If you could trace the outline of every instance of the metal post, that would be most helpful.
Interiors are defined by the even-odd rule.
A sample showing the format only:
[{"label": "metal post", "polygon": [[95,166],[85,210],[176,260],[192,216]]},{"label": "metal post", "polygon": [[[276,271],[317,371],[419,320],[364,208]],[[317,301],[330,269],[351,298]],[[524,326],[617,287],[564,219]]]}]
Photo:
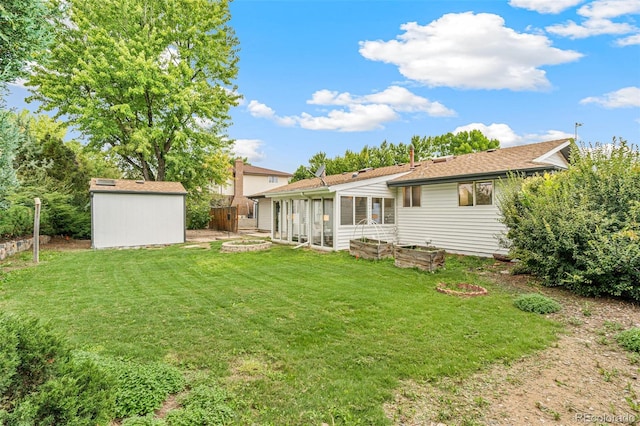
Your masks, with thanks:
[{"label": "metal post", "polygon": [[35,198],[34,201],[35,208],[34,219],[33,242],[33,259],[34,263],[39,263],[39,237],[40,219],[41,201],[39,198]]}]

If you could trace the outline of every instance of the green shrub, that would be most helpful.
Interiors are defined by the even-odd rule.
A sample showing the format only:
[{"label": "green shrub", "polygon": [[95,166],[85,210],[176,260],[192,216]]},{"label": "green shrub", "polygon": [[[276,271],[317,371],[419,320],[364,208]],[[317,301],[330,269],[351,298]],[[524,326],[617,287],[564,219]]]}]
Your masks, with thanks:
[{"label": "green shrub", "polygon": [[547,286],[564,286],[579,294],[590,296],[608,295],[625,297],[640,301],[640,202],[636,199],[640,189],[640,153],[623,141],[618,144],[574,150],[568,170],[551,175],[537,176],[522,180],[512,178],[504,186],[499,202],[503,222],[508,229],[503,245],[510,247],[512,257],[520,259],[523,268],[539,276]]},{"label": "green shrub", "polygon": [[102,372],[114,379],[113,391],[115,402],[115,414],[117,418],[125,418],[135,416],[144,416],[159,408],[169,395],[178,392],[184,388],[184,379],[181,372],[176,368],[160,362],[148,363],[143,364],[125,360],[102,357],[92,354],[86,353],[82,356],[95,360]]},{"label": "green shrub", "polygon": [[141,416],[131,417],[123,420],[121,426],[166,426],[166,422],[162,419],[158,419],[153,417],[153,415],[148,415],[146,416]]},{"label": "green shrub", "polygon": [[553,299],[537,293],[530,294],[524,294],[515,299],[514,303],[516,307],[524,311],[542,314],[554,313],[561,309],[561,305]]},{"label": "green shrub", "polygon": [[234,411],[229,402],[229,398],[227,394],[224,390],[214,386],[204,385],[200,385],[195,387],[186,395],[180,399],[181,408],[169,412],[166,419],[168,426],[175,426],[208,425],[206,426],[227,424],[234,418]]},{"label": "green shrub", "polygon": [[74,357],[61,338],[56,335],[47,327],[34,320],[0,314],[0,423],[7,426],[18,425],[48,425],[69,424],[90,426],[106,423],[112,417],[114,406],[110,391],[111,383],[91,360]]},{"label": "green shrub", "polygon": [[207,195],[202,195],[200,194],[192,195],[191,194],[187,196],[186,216],[187,224],[187,229],[203,229],[207,228],[210,220],[210,197]]},{"label": "green shrub", "polygon": [[640,327],[635,327],[624,331],[616,335],[616,340],[621,346],[630,351],[640,353]]}]

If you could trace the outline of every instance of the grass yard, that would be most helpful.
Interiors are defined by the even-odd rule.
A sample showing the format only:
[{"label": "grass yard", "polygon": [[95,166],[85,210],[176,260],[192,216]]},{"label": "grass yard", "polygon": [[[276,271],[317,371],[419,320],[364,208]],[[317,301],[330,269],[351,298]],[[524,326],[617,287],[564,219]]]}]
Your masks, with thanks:
[{"label": "grass yard", "polygon": [[[551,343],[559,326],[541,316],[520,311],[513,304],[513,295],[500,289],[477,272],[494,261],[467,257],[448,256],[446,270],[432,274],[393,267],[393,261],[372,262],[353,258],[346,253],[325,253],[274,246],[269,252],[219,253],[220,242],[211,244],[211,250],[175,246],[162,249],[61,252],[42,252],[40,265],[6,272],[0,271],[0,309],[29,314],[52,322],[77,347],[103,354],[143,361],[163,361],[182,368],[187,375],[197,371],[211,376],[234,397],[237,424],[387,424],[381,405],[390,399],[400,380],[433,381],[443,377],[464,377],[494,362],[507,362]],[[463,282],[482,285],[490,291],[488,296],[463,299],[434,291],[437,282]]]}]

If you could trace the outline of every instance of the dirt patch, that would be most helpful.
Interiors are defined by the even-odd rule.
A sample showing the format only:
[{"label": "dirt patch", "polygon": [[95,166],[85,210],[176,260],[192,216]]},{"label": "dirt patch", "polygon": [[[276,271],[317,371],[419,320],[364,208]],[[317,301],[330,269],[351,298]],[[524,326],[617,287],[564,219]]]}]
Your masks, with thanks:
[{"label": "dirt patch", "polygon": [[48,243],[41,246],[41,250],[51,250],[55,251],[72,250],[85,250],[91,248],[91,240],[77,240],[72,238],[56,236],[51,238],[51,239]]},{"label": "dirt patch", "polygon": [[557,288],[539,288],[530,277],[505,275],[498,273],[492,276],[497,281],[518,291],[529,292],[538,291],[556,299],[563,305],[563,310],[548,317],[565,324],[565,331],[553,346],[507,365],[496,365],[465,380],[444,379],[434,383],[403,382],[393,401],[384,407],[387,416],[397,425],[537,425],[547,424],[566,425],[591,424],[635,424],[640,421],[640,357],[623,350],[615,341],[614,337],[620,330],[640,326],[640,311],[637,304],[604,298],[583,298]]}]

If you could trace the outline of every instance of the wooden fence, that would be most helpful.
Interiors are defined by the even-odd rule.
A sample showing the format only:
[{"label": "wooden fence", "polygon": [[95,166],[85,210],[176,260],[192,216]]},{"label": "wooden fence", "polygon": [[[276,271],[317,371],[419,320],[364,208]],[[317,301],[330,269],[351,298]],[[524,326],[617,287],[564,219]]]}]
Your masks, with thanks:
[{"label": "wooden fence", "polygon": [[220,208],[211,208],[210,213],[209,229],[237,233],[238,229],[238,215],[236,207],[224,207]]}]

